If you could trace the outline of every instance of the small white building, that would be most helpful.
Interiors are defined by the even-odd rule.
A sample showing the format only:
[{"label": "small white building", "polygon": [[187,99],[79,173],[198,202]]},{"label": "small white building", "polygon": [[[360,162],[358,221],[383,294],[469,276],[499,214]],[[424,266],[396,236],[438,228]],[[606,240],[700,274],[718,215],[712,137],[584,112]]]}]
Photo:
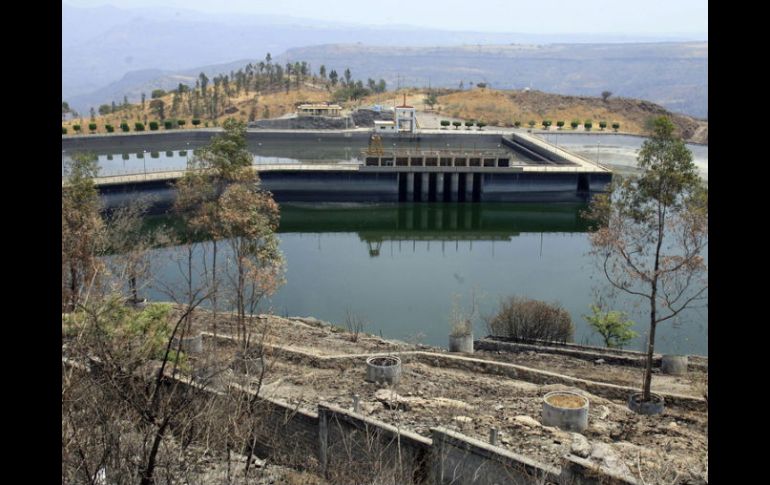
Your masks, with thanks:
[{"label": "small white building", "polygon": [[374,120],[374,131],[378,133],[380,132],[393,133],[397,133],[396,125],[395,121],[385,120]]},{"label": "small white building", "polygon": [[413,107],[405,104],[400,106],[395,106],[395,130],[398,132],[403,132],[416,133],[416,109]]}]

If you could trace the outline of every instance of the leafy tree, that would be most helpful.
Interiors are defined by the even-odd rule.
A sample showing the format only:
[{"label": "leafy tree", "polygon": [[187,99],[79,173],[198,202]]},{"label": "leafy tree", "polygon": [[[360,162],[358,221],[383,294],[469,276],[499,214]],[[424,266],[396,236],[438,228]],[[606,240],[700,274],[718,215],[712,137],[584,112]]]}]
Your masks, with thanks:
[{"label": "leafy tree", "polygon": [[142,123],[140,122],[136,122],[134,123],[135,129],[135,131],[144,131],[145,127],[146,126]]},{"label": "leafy tree", "polygon": [[109,133],[113,133],[114,131],[114,126],[110,124],[106,124],[105,127],[106,131]]},{"label": "leafy tree", "polygon": [[180,127],[184,126],[186,123],[186,121],[182,119],[178,119],[180,120],[177,120],[177,125]]},{"label": "leafy tree", "polygon": [[517,129],[518,128],[521,126],[521,121],[517,120],[514,121],[514,125]]},{"label": "leafy tree", "polygon": [[321,65],[319,69],[319,74],[322,79],[326,79],[326,69],[325,65]]},{"label": "leafy tree", "polygon": [[150,109],[153,110],[156,115],[161,121],[165,119],[165,102],[161,99],[153,99],[150,103]]},{"label": "leafy tree", "polygon": [[95,132],[97,128],[97,124],[95,123],[89,123],[88,128],[89,126],[89,131],[93,133],[94,132]]},{"label": "leafy tree", "polygon": [[79,133],[81,129],[81,125],[79,124],[75,124],[74,123],[73,128],[74,131]]},{"label": "leafy tree", "polygon": [[486,123],[482,121],[480,121],[476,123],[480,131],[485,125],[486,127]]},{"label": "leafy tree", "polygon": [[375,91],[378,93],[382,93],[386,92],[387,88],[387,85],[385,80],[381,78],[378,82],[377,87]]},{"label": "leafy tree", "polygon": [[466,126],[466,129],[470,129],[475,123],[475,121],[473,120],[467,120],[469,121],[465,121],[464,125]]},{"label": "leafy tree", "polygon": [[592,252],[598,260],[611,287],[617,290],[639,298],[649,306],[649,329],[642,401],[649,401],[656,329],[659,324],[674,318],[687,308],[705,300],[708,287],[708,267],[703,255],[707,251],[708,237],[708,190],[699,177],[690,152],[681,138],[674,135],[674,126],[667,117],[659,117],[654,122],[654,133],[643,144],[638,156],[638,165],[643,174],[612,182],[608,193],[595,196],[587,216],[597,224],[590,234]]},{"label": "leafy tree", "polygon": [[617,132],[620,127],[620,124],[617,122],[613,122],[612,125],[613,130],[616,132]]},{"label": "leafy tree", "polygon": [[434,107],[436,103],[437,105],[437,97],[435,93],[429,93],[425,99],[425,104],[427,104],[432,110]]},{"label": "leafy tree", "polygon": [[577,129],[580,123],[579,120],[573,120],[570,122],[570,126],[571,126],[573,130]]},{"label": "leafy tree", "polygon": [[66,135],[67,133],[67,129],[66,127],[62,127],[62,135]]},{"label": "leafy tree", "polygon": [[444,128],[448,127],[451,124],[449,120],[441,120],[440,125]]},{"label": "leafy tree", "polygon": [[66,114],[71,112],[71,109],[69,105],[66,101],[63,101],[62,104],[62,121],[64,121],[66,117]]},{"label": "leafy tree", "polygon": [[543,120],[542,123],[541,123],[544,128],[544,129],[548,130],[552,123],[551,120]]},{"label": "leafy tree", "polygon": [[593,125],[591,120],[589,119],[590,120],[586,120],[583,124],[586,131],[590,131]]},{"label": "leafy tree", "polygon": [[90,109],[90,120],[93,121],[95,120],[95,114],[96,112],[94,108],[92,106]]},{"label": "leafy tree", "polygon": [[100,115],[104,116],[111,113],[111,106],[107,104],[103,104],[99,106],[98,111]]},{"label": "leafy tree", "polygon": [[556,124],[558,129],[561,130],[565,124],[565,121],[561,120],[558,120]]},{"label": "leafy tree", "polygon": [[[141,94],[141,107],[143,111],[145,109],[145,105],[146,95],[143,91]],[[127,105],[127,99],[128,98],[124,97],[124,105]]]},{"label": "leafy tree", "polygon": [[602,336],[606,347],[611,348],[622,348],[630,342],[634,338],[639,335],[631,329],[635,322],[631,320],[627,320],[627,313],[619,311],[609,311],[605,312],[597,305],[591,305],[592,315],[584,315],[585,319],[594,330]]},{"label": "leafy tree", "polygon": [[601,93],[601,94],[603,101],[607,101],[609,97],[613,94],[611,91],[606,91],[606,90]]},{"label": "leafy tree", "polygon": [[345,85],[348,86],[352,83],[351,82],[352,77],[351,72],[349,68],[346,68],[344,72]]},{"label": "leafy tree", "polygon": [[532,128],[535,126],[536,122],[535,120],[530,120],[528,123],[529,127]]},{"label": "leafy tree", "polygon": [[329,80],[330,80],[333,87],[337,86],[338,78],[338,74],[335,70],[331,70],[329,74]]},{"label": "leafy tree", "polygon": [[174,122],[170,120],[166,120],[165,122],[164,120],[164,128],[167,130],[173,129],[175,124]]},{"label": "leafy tree", "polygon": [[209,78],[202,71],[199,75],[200,87],[201,96],[205,98],[207,95],[207,87],[209,82]]},{"label": "leafy tree", "polygon": [[151,131],[157,131],[159,127],[159,125],[157,121],[150,121],[149,123],[149,127]]},{"label": "leafy tree", "polygon": [[200,125],[202,120],[195,118],[193,119],[192,120],[192,124],[196,127]]},{"label": "leafy tree", "polygon": [[605,121],[600,121],[599,124],[601,130],[603,131],[607,126],[607,122]]},{"label": "leafy tree", "polygon": [[122,123],[121,123],[120,127],[123,132],[129,132],[130,130],[128,123],[124,122]]},{"label": "leafy tree", "polygon": [[452,124],[457,130],[462,124],[462,122],[458,121],[453,121]]}]

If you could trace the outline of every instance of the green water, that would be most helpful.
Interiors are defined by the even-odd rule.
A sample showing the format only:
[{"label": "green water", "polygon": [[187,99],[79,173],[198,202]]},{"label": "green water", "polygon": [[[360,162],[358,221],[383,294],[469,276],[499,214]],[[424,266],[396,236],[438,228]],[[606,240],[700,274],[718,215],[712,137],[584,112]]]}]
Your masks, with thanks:
[{"label": "green water", "polygon": [[[343,325],[347,310],[367,320],[366,332],[404,340],[446,346],[452,297],[457,293],[467,303],[472,292],[476,294],[482,316],[494,312],[501,297],[518,295],[559,303],[571,314],[576,328],[575,341],[598,345],[600,341],[583,319],[594,299],[594,291],[606,284],[588,253],[587,225],[580,217],[581,205],[467,204],[416,204],[412,205],[283,206],[280,231],[281,248],[287,261],[287,282],[269,302],[270,309],[279,315],[310,316]],[[677,321],[660,324],[655,349],[662,352],[681,352],[707,355],[708,314],[705,308],[685,311]],[[161,278],[168,282],[177,278],[176,265],[169,260],[170,249],[161,249],[154,254]],[[628,311],[637,322],[643,322],[647,310],[640,301],[626,297],[616,301],[614,308]],[[643,349],[646,327],[638,323],[636,330],[640,335],[628,348]],[[485,325],[480,318],[475,322],[475,335],[486,335]],[[164,294],[155,289],[148,296],[162,299]]]}]

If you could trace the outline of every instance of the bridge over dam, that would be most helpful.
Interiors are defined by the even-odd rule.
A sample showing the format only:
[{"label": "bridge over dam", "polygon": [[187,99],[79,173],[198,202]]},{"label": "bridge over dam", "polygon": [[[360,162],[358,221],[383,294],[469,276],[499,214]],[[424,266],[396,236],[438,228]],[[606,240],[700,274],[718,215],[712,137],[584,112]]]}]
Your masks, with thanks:
[{"label": "bridge over dam", "polygon": [[[486,133],[422,133],[415,135],[386,135],[372,144],[369,131],[335,132],[265,132],[247,131],[247,145],[255,157],[254,169],[258,172],[264,189],[271,191],[278,202],[444,202],[449,203],[494,202],[580,202],[605,189],[612,175],[609,169],[525,133],[502,134]],[[185,172],[187,158],[207,143],[214,131],[180,132],[158,134],[85,136],[62,139],[63,159],[76,151],[92,151],[99,156],[103,175],[95,180],[108,208],[121,204],[140,193],[153,196],[158,206],[168,206],[174,200],[173,185]],[[125,170],[120,170],[116,155],[122,159]],[[161,162],[160,152],[166,155]]]}]

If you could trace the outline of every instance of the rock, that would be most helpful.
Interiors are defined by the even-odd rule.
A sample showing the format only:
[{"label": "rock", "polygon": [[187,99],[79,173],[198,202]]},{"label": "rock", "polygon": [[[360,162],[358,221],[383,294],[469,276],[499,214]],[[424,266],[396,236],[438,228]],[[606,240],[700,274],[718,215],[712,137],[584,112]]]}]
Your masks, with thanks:
[{"label": "rock", "polygon": [[472,418],[465,416],[457,416],[452,419],[462,425],[472,423]]},{"label": "rock", "polygon": [[587,438],[582,435],[578,433],[572,433],[571,453],[583,458],[587,458],[591,454],[592,448],[590,443]]},{"label": "rock", "polygon": [[375,392],[375,398],[379,401],[386,407],[390,409],[398,409],[406,411],[410,409],[410,405],[409,400],[401,396],[395,392],[389,389],[380,389]]},{"label": "rock", "polygon": [[627,476],[631,475],[629,469],[616,450],[609,444],[599,442],[595,442],[592,447],[590,459],[599,464],[609,472],[623,476]]},{"label": "rock", "polygon": [[601,365],[605,363],[605,360],[600,358],[594,361],[594,364],[599,365]]},{"label": "rock", "polygon": [[499,411],[505,408],[504,407],[503,405],[495,405],[494,408],[497,411]]},{"label": "rock", "polygon": [[678,425],[674,420],[667,425],[668,428],[674,429],[678,428]]},{"label": "rock", "polygon": [[538,421],[533,418],[525,415],[522,415],[514,417],[514,421],[525,426],[534,428],[535,427],[539,427],[542,425]]},{"label": "rock", "polygon": [[604,405],[600,405],[596,407],[597,418],[600,419],[605,419],[609,416],[610,412],[609,408]]}]

